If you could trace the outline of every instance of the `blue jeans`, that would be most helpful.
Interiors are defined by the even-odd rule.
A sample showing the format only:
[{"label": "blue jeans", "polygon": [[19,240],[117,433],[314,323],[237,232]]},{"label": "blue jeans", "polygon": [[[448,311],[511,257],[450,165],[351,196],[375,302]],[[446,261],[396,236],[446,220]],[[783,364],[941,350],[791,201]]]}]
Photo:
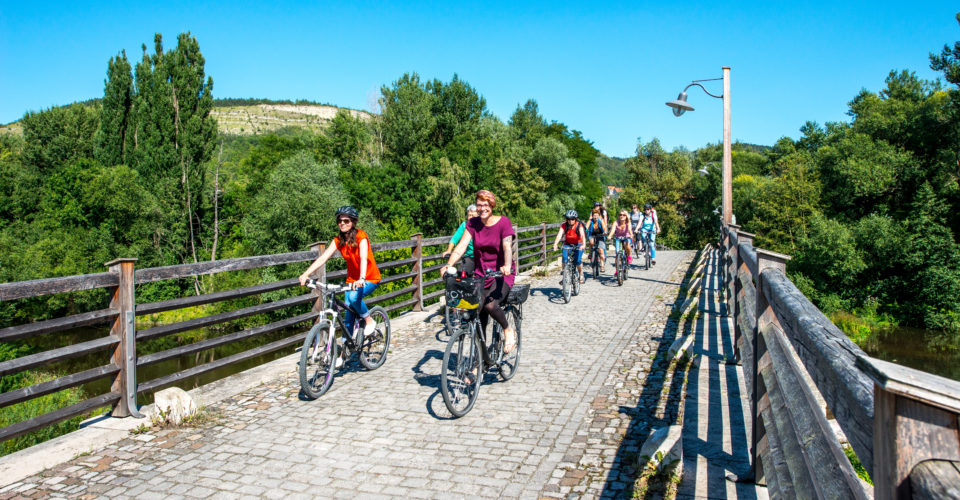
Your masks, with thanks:
[{"label": "blue jeans", "polygon": [[656,231],[652,230],[641,229],[640,233],[642,239],[649,237],[649,242],[651,255],[651,259],[655,259],[656,255],[655,245]]},{"label": "blue jeans", "polygon": [[581,265],[582,259],[583,249],[576,244],[564,244],[562,247],[562,262],[565,266],[570,256],[570,253],[573,252],[574,264],[578,266]]},{"label": "blue jeans", "polygon": [[344,295],[345,303],[348,307],[345,312],[346,327],[351,330],[356,318],[351,308],[358,313],[361,318],[367,318],[370,314],[368,309],[362,299],[363,297],[371,294],[377,288],[378,283],[365,282],[364,286],[356,290],[346,291]]},{"label": "blue jeans", "polygon": [[632,243],[632,239],[629,237],[615,237],[614,240],[616,252],[620,252],[621,248],[621,242],[625,242],[628,246]]}]

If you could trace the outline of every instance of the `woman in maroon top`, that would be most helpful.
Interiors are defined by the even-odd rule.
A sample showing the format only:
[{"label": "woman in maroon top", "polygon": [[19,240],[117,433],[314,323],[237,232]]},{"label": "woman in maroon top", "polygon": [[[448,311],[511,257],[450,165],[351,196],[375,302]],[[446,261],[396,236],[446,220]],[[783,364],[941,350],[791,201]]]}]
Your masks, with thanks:
[{"label": "woman in maroon top", "polygon": [[479,190],[476,195],[476,208],[479,216],[469,219],[466,224],[466,232],[450,256],[447,265],[442,269],[442,273],[446,272],[447,267],[453,266],[461,258],[470,242],[473,241],[473,250],[476,266],[474,274],[479,277],[485,276],[487,270],[501,270],[504,276],[499,278],[485,278],[483,286],[483,304],[479,317],[484,331],[490,315],[500,324],[504,331],[505,353],[511,353],[516,347],[516,332],[509,325],[500,304],[506,299],[514,283],[515,271],[512,267],[512,239],[516,234],[509,217],[491,214],[496,204],[496,197],[488,190]]}]

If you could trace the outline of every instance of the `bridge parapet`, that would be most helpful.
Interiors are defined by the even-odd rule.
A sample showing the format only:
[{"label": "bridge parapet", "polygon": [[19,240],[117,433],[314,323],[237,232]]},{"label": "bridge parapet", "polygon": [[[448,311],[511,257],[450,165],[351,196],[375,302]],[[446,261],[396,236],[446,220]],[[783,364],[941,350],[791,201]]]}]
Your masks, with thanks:
[{"label": "bridge parapet", "polygon": [[[106,364],[41,383],[0,393],[0,408],[107,378],[113,381],[108,391],[79,403],[0,428],[0,443],[105,407],[113,407],[113,416],[137,416],[136,401],[137,395],[156,391],[222,368],[256,359],[263,355],[298,345],[303,341],[307,329],[302,327],[318,317],[316,292],[300,294],[211,315],[135,330],[135,317],[260,295],[300,287],[297,277],[255,285],[206,293],[160,301],[136,304],[135,286],[153,282],[195,278],[200,276],[314,261],[325,247],[320,241],[308,251],[256,256],[142,269],[135,269],[135,259],[119,259],[106,263],[109,272],[0,284],[0,302],[107,288],[111,300],[106,308],[53,319],[0,328],[0,342],[18,341],[77,328],[112,324],[109,334],[103,337],[0,362],[0,377],[43,367],[73,358],[110,351]],[[377,263],[384,274],[381,284],[409,280],[409,285],[365,299],[367,305],[384,304],[388,312],[422,310],[426,304],[438,302],[444,293],[439,272],[446,259],[441,255],[451,237],[424,238],[417,233],[409,239],[372,244],[374,254],[403,250],[405,257]],[[313,309],[302,314],[288,313],[284,319],[138,356],[135,343],[283,310],[312,303]],[[542,223],[534,226],[517,227],[513,250],[515,268],[522,272],[546,263],[557,255],[548,246],[547,231],[561,225]],[[136,369],[252,339],[261,341],[256,346],[228,356],[144,381],[137,382]],[[347,276],[344,269],[330,271],[323,267],[314,276],[325,281],[341,281]],[[268,335],[285,335],[278,340],[263,339]]]},{"label": "bridge parapet", "polygon": [[[732,225],[724,229],[722,240],[723,288],[728,310],[732,314],[736,341],[750,398],[752,438],[751,458],[756,481],[767,485],[772,497],[849,498],[935,498],[945,485],[960,485],[960,383],[917,370],[870,358],[809,301],[786,276],[785,265],[789,257],[753,247],[753,236]],[[827,418],[833,416],[874,483],[873,491],[858,479]]]}]

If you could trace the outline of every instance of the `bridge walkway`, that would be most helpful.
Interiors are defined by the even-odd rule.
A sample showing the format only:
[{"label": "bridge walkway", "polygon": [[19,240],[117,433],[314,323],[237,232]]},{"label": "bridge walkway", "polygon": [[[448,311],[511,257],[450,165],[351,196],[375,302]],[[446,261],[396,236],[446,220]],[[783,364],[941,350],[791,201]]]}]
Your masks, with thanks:
[{"label": "bridge walkway", "polygon": [[[678,416],[682,394],[667,371],[664,353],[677,335],[677,321],[669,318],[681,281],[694,253],[660,252],[657,266],[648,271],[634,271],[624,287],[615,286],[609,268],[601,281],[588,280],[581,295],[562,305],[555,274],[534,280],[532,294],[525,307],[523,356],[517,377],[505,384],[488,375],[475,409],[462,419],[450,419],[438,390],[439,368],[445,337],[437,320],[393,333],[398,339],[385,366],[373,372],[350,370],[338,377],[325,397],[315,401],[300,400],[294,366],[280,378],[207,407],[207,422],[199,426],[142,432],[0,489],[0,498],[48,496],[123,498],[289,498],[338,497],[379,498],[454,498],[631,497],[639,447],[646,432]],[[687,468],[696,472],[694,485],[705,481],[712,492],[727,470],[742,471],[727,464],[701,466],[700,458],[738,459],[738,434],[729,446],[715,441],[717,430],[727,424],[706,420],[707,435],[696,438],[703,450]],[[696,348],[711,360],[728,352],[726,345],[698,332]],[[712,361],[693,379],[707,381],[688,384],[690,389],[714,396]],[[684,481],[679,494],[701,496],[701,489]],[[710,323],[698,320],[698,331],[711,332]],[[708,416],[728,414],[708,405]],[[729,327],[716,327],[714,331],[727,334]],[[690,398],[683,409],[692,411]]]}]

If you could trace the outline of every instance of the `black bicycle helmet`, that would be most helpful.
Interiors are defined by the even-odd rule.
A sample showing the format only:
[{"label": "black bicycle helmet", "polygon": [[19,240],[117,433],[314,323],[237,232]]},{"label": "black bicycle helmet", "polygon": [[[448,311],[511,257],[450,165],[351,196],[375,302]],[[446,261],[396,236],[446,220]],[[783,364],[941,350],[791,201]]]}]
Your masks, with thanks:
[{"label": "black bicycle helmet", "polygon": [[652,205],[648,203],[644,205],[644,210],[651,209],[652,209]]},{"label": "black bicycle helmet", "polygon": [[600,201],[597,201],[594,203],[594,207],[598,207],[603,205],[602,204]]},{"label": "black bicycle helmet", "polygon": [[340,217],[338,216],[345,215],[354,220],[358,220],[359,216],[357,209],[352,206],[346,205],[348,206],[341,206],[336,210],[335,217]]},{"label": "black bicycle helmet", "polygon": [[572,210],[568,210],[565,214],[565,218],[568,219],[578,219],[578,212],[575,210],[570,209]]}]

